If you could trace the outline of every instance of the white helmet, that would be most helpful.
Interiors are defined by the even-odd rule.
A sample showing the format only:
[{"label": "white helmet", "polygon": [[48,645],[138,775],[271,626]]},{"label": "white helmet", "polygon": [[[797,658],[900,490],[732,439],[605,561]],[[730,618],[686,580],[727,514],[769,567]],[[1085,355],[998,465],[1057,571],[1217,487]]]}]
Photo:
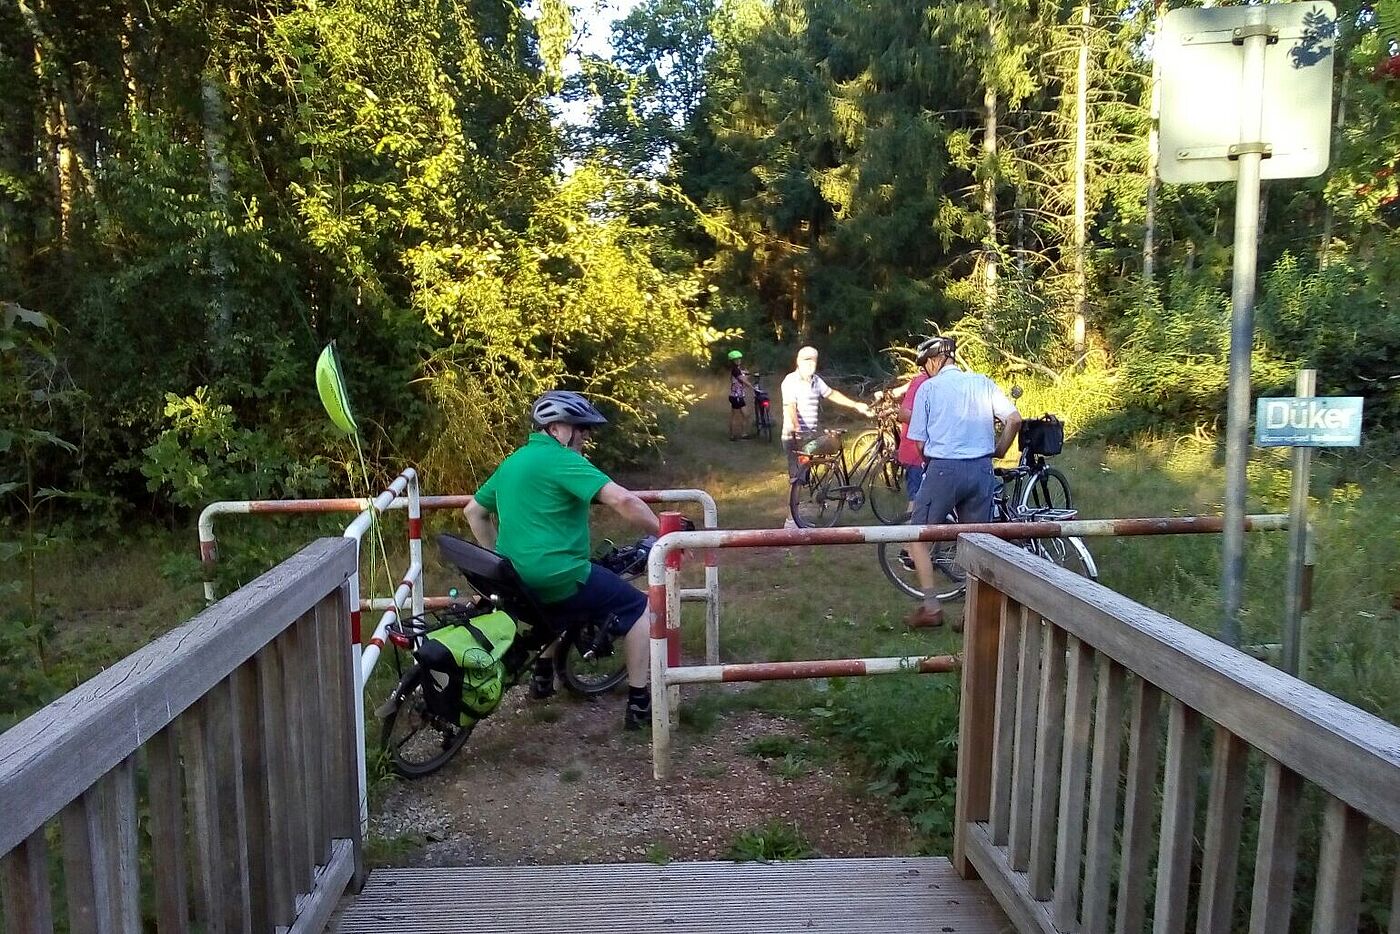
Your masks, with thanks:
[{"label": "white helmet", "polygon": [[569,391],[549,391],[538,397],[532,405],[531,416],[534,426],[541,429],[551,424],[561,423],[581,427],[597,427],[607,423],[607,419],[581,394]]}]

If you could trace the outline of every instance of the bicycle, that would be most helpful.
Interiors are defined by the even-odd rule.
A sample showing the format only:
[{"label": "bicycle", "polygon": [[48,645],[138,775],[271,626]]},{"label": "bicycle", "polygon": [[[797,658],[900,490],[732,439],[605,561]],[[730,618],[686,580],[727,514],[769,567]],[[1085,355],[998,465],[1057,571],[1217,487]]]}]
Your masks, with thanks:
[{"label": "bicycle", "polygon": [[[993,494],[993,522],[1067,522],[1078,516],[1071,502],[1068,481],[1060,471],[1050,465],[1029,438],[1017,467],[994,469],[996,484]],[[1084,542],[1077,535],[1047,539],[1030,539],[1017,542],[1029,551],[1092,580],[1098,581],[1098,567]],[[883,572],[898,589],[915,598],[923,596],[907,544],[883,543],[878,546],[878,558]],[[933,568],[948,581],[949,588],[934,595],[941,601],[959,599],[965,592],[965,572],[956,566],[956,541],[930,543]],[[958,522],[956,514],[947,517],[950,524]]]},{"label": "bicycle", "polygon": [[858,512],[868,503],[880,524],[898,524],[907,518],[908,504],[904,481],[904,469],[897,461],[899,437],[898,408],[885,404],[877,412],[877,427],[861,432],[851,444],[849,461],[842,441],[844,431],[824,431],[811,438],[797,454],[800,473],[790,486],[789,505],[794,524],[806,528],[834,526],[845,508]]},{"label": "bicycle", "polygon": [[763,374],[758,372],[751,373],[754,398],[754,437],[770,443],[772,439],[771,402],[768,392],[760,385]]},{"label": "bicycle", "polygon": [[[625,659],[614,649],[610,618],[566,620],[562,630],[551,624],[547,613],[520,580],[509,560],[487,549],[451,535],[439,535],[438,544],[443,557],[463,574],[476,596],[469,601],[390,623],[388,630],[398,681],[387,701],[374,711],[380,723],[380,746],[394,772],[406,778],[421,778],[441,768],[466,744],[476,724],[492,713],[503,695],[533,671],[537,660],[549,656],[565,687],[578,696],[595,697],[613,690],[626,679]],[[653,538],[647,537],[630,546],[612,547],[594,560],[630,581],[644,571]],[[406,652],[414,661],[405,668],[399,652]],[[447,646],[459,647],[460,656]]]}]

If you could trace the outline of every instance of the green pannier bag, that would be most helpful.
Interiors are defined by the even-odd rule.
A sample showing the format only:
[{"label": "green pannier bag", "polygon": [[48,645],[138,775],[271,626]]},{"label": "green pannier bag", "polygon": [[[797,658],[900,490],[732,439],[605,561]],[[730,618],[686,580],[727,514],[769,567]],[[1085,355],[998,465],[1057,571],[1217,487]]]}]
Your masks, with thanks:
[{"label": "green pannier bag", "polygon": [[480,719],[492,713],[502,698],[505,675],[502,659],[513,643],[517,633],[516,623],[509,615],[498,610],[459,624],[446,626],[434,631],[418,654],[418,659],[436,673],[448,675],[447,683],[439,685],[449,694],[455,689],[454,683],[460,675],[460,704],[455,704],[450,696],[445,699],[449,708],[456,707],[462,726]]}]

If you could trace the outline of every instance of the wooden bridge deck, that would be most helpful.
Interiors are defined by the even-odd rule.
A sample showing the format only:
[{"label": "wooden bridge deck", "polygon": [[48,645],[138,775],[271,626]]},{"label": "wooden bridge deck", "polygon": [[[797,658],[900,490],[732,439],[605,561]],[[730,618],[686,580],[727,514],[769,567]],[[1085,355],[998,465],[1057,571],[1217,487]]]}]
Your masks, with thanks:
[{"label": "wooden bridge deck", "polygon": [[814,859],[774,864],[719,862],[508,867],[478,867],[374,870],[359,896],[342,914],[335,929],[344,934],[372,932],[535,934],[545,931],[567,931],[576,934],[730,932],[734,934],[774,934],[824,932],[995,934],[1014,930],[984,884],[960,879],[945,858]]}]

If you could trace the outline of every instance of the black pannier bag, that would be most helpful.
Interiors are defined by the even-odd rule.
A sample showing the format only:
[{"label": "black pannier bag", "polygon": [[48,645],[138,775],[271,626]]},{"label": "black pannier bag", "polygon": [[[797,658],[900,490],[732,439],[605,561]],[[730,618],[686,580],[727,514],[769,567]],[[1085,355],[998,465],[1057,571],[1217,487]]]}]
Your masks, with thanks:
[{"label": "black pannier bag", "polygon": [[426,677],[423,682],[424,701],[429,712],[455,724],[461,714],[464,672],[448,647],[437,641],[428,638],[413,653],[425,670]]},{"label": "black pannier bag", "polygon": [[1063,423],[1055,416],[1049,413],[1039,418],[1024,420],[1019,433],[1019,446],[1022,453],[1044,456],[1051,456],[1061,453],[1064,437]]}]

